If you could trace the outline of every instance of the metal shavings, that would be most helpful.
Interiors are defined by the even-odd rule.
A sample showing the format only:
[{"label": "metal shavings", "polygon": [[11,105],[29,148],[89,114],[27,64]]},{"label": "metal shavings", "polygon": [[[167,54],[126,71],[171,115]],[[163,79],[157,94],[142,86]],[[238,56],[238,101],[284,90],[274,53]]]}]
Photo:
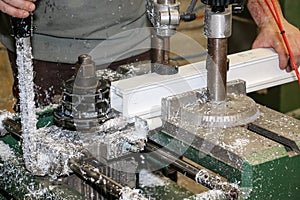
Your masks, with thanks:
[{"label": "metal shavings", "polygon": [[121,191],[120,193],[120,197],[119,200],[147,200],[147,198],[146,198],[140,194],[139,195],[139,190],[137,189],[132,189],[128,187],[124,187]]},{"label": "metal shavings", "polygon": [[221,178],[217,176],[214,176],[209,173],[205,170],[200,170],[195,177],[195,181],[211,189],[215,190],[219,190],[223,192],[225,195],[227,200],[228,199],[234,200],[238,199],[240,191],[237,185],[235,184],[230,183],[221,181]]},{"label": "metal shavings", "polygon": [[117,70],[119,72],[122,74],[124,74],[124,78],[123,79],[131,78],[132,77],[141,75],[151,73],[151,62],[149,61],[140,61],[138,62],[132,63],[119,66]]},{"label": "metal shavings", "polygon": [[225,200],[226,198],[226,197],[222,191],[218,190],[209,190],[211,191],[204,192],[200,194],[195,195],[194,194],[193,199],[198,200]]},{"label": "metal shavings", "polygon": [[7,161],[3,163],[1,161],[0,170],[0,187],[16,199],[25,199],[46,200],[44,199],[58,200],[62,199],[51,191],[50,189],[46,187],[42,184],[35,181],[29,172],[25,171],[22,167],[20,163],[18,165],[15,158],[14,162],[11,161]]},{"label": "metal shavings", "polygon": [[23,143],[22,147],[25,164],[28,170],[34,173],[34,163],[36,163],[37,155],[37,148],[36,141],[37,131],[36,127],[37,121],[35,104],[34,97],[33,67],[31,46],[30,37],[24,38],[18,38],[16,41],[17,62],[18,70],[18,79],[19,81],[18,86],[20,91],[19,98],[20,96],[20,101],[21,119],[23,135],[22,134]]},{"label": "metal shavings", "polygon": [[38,133],[36,136],[36,142],[35,144],[38,151],[36,152],[35,156],[34,161],[31,166],[31,172],[35,175],[43,176],[48,175],[55,179],[59,176],[68,175],[71,171],[68,166],[68,162],[69,158],[81,156],[80,150],[82,149],[82,145],[76,132],[61,129],[55,126],[45,127],[47,128],[38,129]]},{"label": "metal shavings", "polygon": [[140,178],[140,183],[141,187],[149,187],[160,186],[164,186],[168,184],[169,183],[157,175],[154,174],[144,169],[142,169],[139,174]]},{"label": "metal shavings", "polygon": [[127,125],[128,123],[126,118],[124,117],[118,117],[108,120],[104,123],[98,127],[97,127],[96,131],[100,133],[103,132],[108,133],[112,131],[110,130],[119,130],[124,129]]},{"label": "metal shavings", "polygon": [[0,136],[3,136],[7,134],[7,132],[2,122],[4,120],[7,118],[13,118],[13,114],[7,111],[1,110],[0,111]]},{"label": "metal shavings", "polygon": [[232,145],[227,144],[223,143],[220,145],[223,146],[228,149],[232,150],[234,152],[238,152],[244,149],[246,145],[247,146],[249,144],[250,140],[245,138],[240,138],[242,139],[235,139],[232,144]]},{"label": "metal shavings", "polygon": [[115,196],[118,196],[119,192],[123,186],[119,184],[119,183],[107,176],[101,173],[99,169],[91,164],[89,161],[87,162],[81,160],[75,159],[69,159],[69,164],[72,170],[78,174],[79,176],[85,180],[94,184],[98,187],[101,187],[105,186],[106,190]]},{"label": "metal shavings", "polygon": [[142,151],[144,147],[147,140],[147,135],[149,130],[148,126],[146,122],[140,119],[136,119],[135,123],[128,123],[127,119],[123,117],[117,117],[107,121],[103,124],[97,128],[96,128],[98,135],[93,134],[89,136],[85,135],[83,139],[84,145],[96,158],[102,158],[109,159],[118,158],[122,156],[126,155],[131,152],[137,152]]},{"label": "metal shavings", "polygon": [[14,153],[10,148],[8,145],[1,141],[0,142],[0,159],[5,162],[11,160],[15,158],[15,154]]},{"label": "metal shavings", "polygon": [[98,77],[105,80],[109,80],[111,82],[119,80],[124,78],[124,75],[121,74],[117,72],[110,69],[104,69],[100,70],[97,70],[96,73],[96,77]]},{"label": "metal shavings", "polygon": [[60,105],[58,104],[49,104],[49,105],[36,108],[36,112],[44,112],[46,110],[51,110],[58,109],[56,108]]}]

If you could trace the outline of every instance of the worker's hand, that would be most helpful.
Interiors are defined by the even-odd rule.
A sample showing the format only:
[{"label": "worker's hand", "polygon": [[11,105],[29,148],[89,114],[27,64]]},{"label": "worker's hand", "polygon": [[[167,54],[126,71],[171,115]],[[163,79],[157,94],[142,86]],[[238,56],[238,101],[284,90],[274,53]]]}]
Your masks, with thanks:
[{"label": "worker's hand", "polygon": [[37,1],[35,0],[0,0],[0,11],[2,11],[2,12],[17,18],[25,18],[29,16],[29,12],[31,12],[35,10],[35,6],[33,2]]},{"label": "worker's hand", "polygon": [[[254,48],[258,48],[262,47],[263,48],[267,48],[271,47],[275,49],[279,56],[279,60],[280,68],[284,69],[288,72],[292,71],[292,66],[289,61],[289,57],[287,49],[285,46],[284,42],[277,26],[275,23],[267,23],[260,27],[260,30],[258,35],[252,46]],[[285,31],[287,37],[295,59],[296,65],[299,66],[300,62],[300,31],[296,27],[289,23],[284,19],[282,21]]]}]

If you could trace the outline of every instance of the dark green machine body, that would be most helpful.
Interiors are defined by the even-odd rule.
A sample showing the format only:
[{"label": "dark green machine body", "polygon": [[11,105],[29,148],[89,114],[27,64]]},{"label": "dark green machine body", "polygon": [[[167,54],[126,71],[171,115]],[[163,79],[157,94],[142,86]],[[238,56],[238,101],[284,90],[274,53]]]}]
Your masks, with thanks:
[{"label": "dark green machine body", "polygon": [[[253,162],[245,159],[243,163],[243,169],[239,170],[223,162],[212,156],[206,154],[190,146],[182,149],[188,149],[184,152],[178,152],[178,146],[183,146],[181,141],[174,142],[174,139],[167,134],[162,132],[152,135],[152,139],[162,145],[169,147],[170,150],[183,155],[187,158],[218,174],[223,177],[227,178],[229,182],[238,183],[245,193],[249,193],[249,198],[247,194],[242,199],[273,199],[280,200],[290,199],[296,200],[300,199],[300,155],[290,157],[283,149],[270,149],[269,152],[260,152],[256,155],[252,155]],[[273,160],[269,160],[268,156],[272,156],[278,153],[278,157]],[[173,140],[173,146],[168,146],[169,140]],[[260,162],[255,163],[254,159],[260,160]]]}]

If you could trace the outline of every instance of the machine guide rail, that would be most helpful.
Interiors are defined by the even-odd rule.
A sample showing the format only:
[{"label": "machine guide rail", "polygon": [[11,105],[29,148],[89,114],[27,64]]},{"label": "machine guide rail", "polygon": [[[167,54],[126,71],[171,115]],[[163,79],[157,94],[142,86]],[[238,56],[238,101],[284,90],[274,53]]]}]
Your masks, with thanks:
[{"label": "machine guide rail", "polygon": [[253,123],[250,123],[247,125],[247,129],[264,137],[268,138],[281,144],[288,148],[290,150],[294,151],[295,153],[300,154],[300,150],[295,141],[292,140],[282,135],[276,133],[272,131],[266,129],[260,126]]},{"label": "machine guide rail", "polygon": [[178,158],[178,155],[175,155],[175,153],[162,149],[158,144],[150,140],[147,144],[145,148],[145,152],[151,152],[154,158],[164,163],[169,163],[170,161],[174,161],[169,165],[177,171],[183,174],[189,178],[206,187],[210,189],[214,189],[222,191],[227,199],[234,200],[238,199],[240,191],[238,185],[222,181],[219,176],[214,175],[210,173],[203,169],[199,169],[184,161]]},{"label": "machine guide rail", "polygon": [[21,124],[12,119],[8,118],[7,118],[2,121],[2,122],[5,128],[8,132],[12,134],[18,138],[21,138],[22,131],[21,126]]}]

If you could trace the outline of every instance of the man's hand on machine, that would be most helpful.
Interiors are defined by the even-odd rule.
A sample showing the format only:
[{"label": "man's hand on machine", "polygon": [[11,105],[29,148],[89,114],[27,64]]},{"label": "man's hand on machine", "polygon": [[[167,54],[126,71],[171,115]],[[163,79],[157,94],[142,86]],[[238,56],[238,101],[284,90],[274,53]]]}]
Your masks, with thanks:
[{"label": "man's hand on machine", "polygon": [[[260,27],[260,30],[258,35],[252,46],[254,48],[268,48],[270,47],[275,49],[279,56],[279,60],[280,68],[289,72],[293,69],[291,64],[289,61],[289,56],[283,40],[277,27],[276,24],[272,23],[265,23],[264,25]],[[282,20],[285,31],[285,33],[289,42],[292,51],[297,65],[299,65],[300,63],[300,33],[299,29],[294,26],[286,21],[285,19]]]},{"label": "man's hand on machine", "polygon": [[35,0],[0,0],[0,10],[4,13],[6,13],[11,16],[19,18],[25,18],[29,16],[29,13],[35,10],[35,5],[33,2],[37,1]]}]

